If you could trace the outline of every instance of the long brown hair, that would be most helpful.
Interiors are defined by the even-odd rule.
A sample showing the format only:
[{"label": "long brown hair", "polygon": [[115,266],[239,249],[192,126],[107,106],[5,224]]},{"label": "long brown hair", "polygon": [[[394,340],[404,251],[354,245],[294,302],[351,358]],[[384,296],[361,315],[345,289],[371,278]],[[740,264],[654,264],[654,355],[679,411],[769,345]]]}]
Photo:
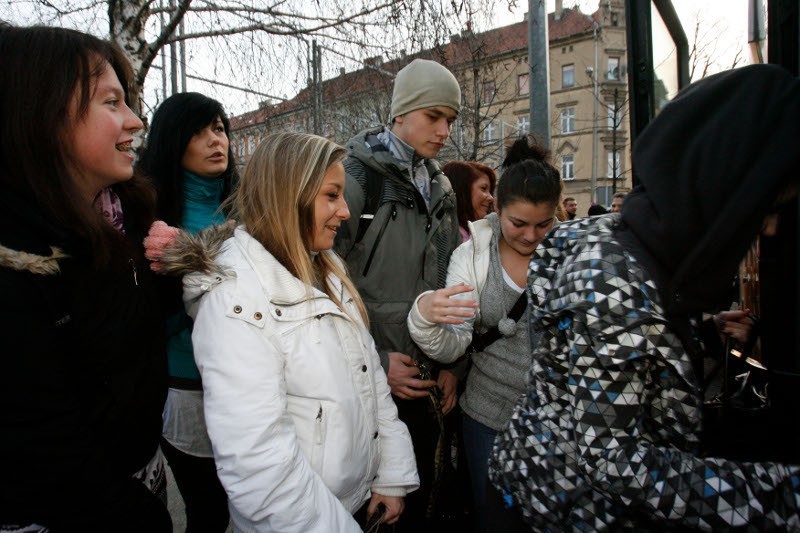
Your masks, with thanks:
[{"label": "long brown hair", "polygon": [[[118,233],[81,196],[74,177],[70,172],[68,139],[71,128],[86,115],[96,80],[110,66],[120,80],[127,100],[129,86],[133,78],[131,67],[123,52],[114,44],[74,30],[48,27],[21,27],[1,26],[0,34],[0,134],[0,186],[41,211],[44,217],[56,224],[72,237],[87,244],[95,267],[105,267],[122,241]],[[122,199],[127,220],[138,219],[143,226],[151,215],[151,207],[154,200],[152,188],[137,179],[115,185],[114,189]],[[70,105],[77,100],[77,114],[70,118]]]},{"label": "long brown hair", "polygon": [[289,271],[309,287],[317,286],[327,294],[343,311],[347,311],[335,290],[330,286],[329,275],[337,276],[353,298],[363,323],[368,324],[366,309],[340,258],[331,250],[324,250],[312,257],[309,251],[313,240],[315,200],[322,186],[324,175],[331,166],[342,161],[347,156],[344,148],[322,137],[298,133],[279,133],[268,136],[256,149],[246,166],[238,188],[229,199],[231,206],[231,217],[244,225],[250,235],[258,241]]}]

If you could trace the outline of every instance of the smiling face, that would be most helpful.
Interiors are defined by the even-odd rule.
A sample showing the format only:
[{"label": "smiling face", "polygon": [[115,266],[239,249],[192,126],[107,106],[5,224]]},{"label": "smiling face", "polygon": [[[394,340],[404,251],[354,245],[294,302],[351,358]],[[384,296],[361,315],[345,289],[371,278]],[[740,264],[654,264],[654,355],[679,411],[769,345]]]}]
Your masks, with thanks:
[{"label": "smiling face", "polygon": [[449,136],[453,124],[457,116],[456,111],[446,106],[436,106],[415,110],[395,118],[392,130],[398,137],[413,148],[421,157],[430,159],[436,157]]},{"label": "smiling face", "polygon": [[503,239],[510,248],[521,255],[530,256],[542,241],[547,233],[552,228],[555,218],[556,205],[549,203],[531,203],[520,199],[506,204],[499,213],[501,228]]},{"label": "smiling face", "polygon": [[217,116],[211,123],[194,134],[188,143],[181,161],[182,168],[198,176],[211,179],[220,176],[228,169],[228,155],[229,141],[221,118]]},{"label": "smiling face", "polygon": [[471,197],[473,212],[477,221],[483,218],[491,211],[493,200],[489,177],[483,174],[473,182],[471,186]]},{"label": "smiling face", "polygon": [[74,97],[70,109],[70,116],[73,126],[68,134],[70,170],[80,190],[88,201],[93,201],[96,195],[104,188],[132,177],[134,158],[132,148],[133,134],[143,127],[142,121],[133,113],[126,103],[123,88],[114,70],[105,62],[105,67],[92,84],[90,100],[85,115],[78,118],[78,97]]},{"label": "smiling face", "polygon": [[314,201],[314,230],[311,251],[316,252],[332,249],[338,229],[342,222],[350,219],[350,212],[344,199],[345,171],[342,162],[337,162],[328,168],[324,176],[322,185]]}]

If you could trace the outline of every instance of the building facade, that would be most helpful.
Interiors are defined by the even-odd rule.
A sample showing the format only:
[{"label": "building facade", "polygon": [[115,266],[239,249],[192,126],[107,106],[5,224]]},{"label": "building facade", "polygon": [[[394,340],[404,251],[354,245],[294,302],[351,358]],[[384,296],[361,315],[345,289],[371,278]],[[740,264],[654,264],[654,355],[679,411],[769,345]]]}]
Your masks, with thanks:
[{"label": "building facade", "polygon": [[[315,132],[342,144],[361,129],[388,123],[393,75],[414,58],[423,57],[441,62],[453,71],[462,87],[462,110],[449,141],[438,157],[443,162],[456,159],[478,160],[497,168],[502,161],[508,144],[529,131],[529,105],[528,22],[524,21],[478,34],[467,29],[451,37],[448,44],[422,53],[389,61],[374,57],[366,61],[362,69],[337,76],[306,88],[291,100],[275,104],[265,102],[260,108],[232,119],[232,142],[240,163],[246,161],[261,139],[270,132],[281,131]],[[630,154],[627,88],[627,67],[624,2],[620,0],[601,0],[598,10],[589,16],[576,9],[563,9],[559,0],[554,12],[549,14],[551,145],[554,163],[560,167],[566,195],[576,197],[580,215],[584,215],[592,202],[609,205],[614,190],[626,191],[630,185]]]}]

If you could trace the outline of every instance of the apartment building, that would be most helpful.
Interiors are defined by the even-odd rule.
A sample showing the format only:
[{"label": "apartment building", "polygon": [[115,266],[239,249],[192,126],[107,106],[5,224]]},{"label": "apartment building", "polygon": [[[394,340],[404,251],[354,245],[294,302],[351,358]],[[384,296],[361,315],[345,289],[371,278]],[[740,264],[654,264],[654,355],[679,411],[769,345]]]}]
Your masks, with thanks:
[{"label": "apartment building", "polygon": [[[437,60],[452,70],[462,85],[463,109],[448,143],[438,158],[443,162],[455,159],[475,159],[495,167],[500,165],[508,143],[529,131],[529,104],[528,23],[524,21],[480,33],[466,29],[441,47],[389,61],[378,57],[368,59],[360,70],[340,74],[317,85],[310,84],[291,100],[275,104],[265,102],[260,108],[232,119],[232,141],[240,162],[246,161],[260,140],[268,133],[278,131],[315,131],[342,144],[362,128],[388,123],[393,78],[395,73],[414,58],[421,57]],[[593,14],[585,14],[576,9],[565,9],[559,0],[553,13],[549,14],[551,145],[555,163],[560,167],[565,184],[565,195],[575,197],[579,204],[579,214],[583,215],[595,197],[598,203],[609,205],[613,190],[627,190],[630,185],[630,157],[627,92],[625,13],[623,0],[602,0]]]}]

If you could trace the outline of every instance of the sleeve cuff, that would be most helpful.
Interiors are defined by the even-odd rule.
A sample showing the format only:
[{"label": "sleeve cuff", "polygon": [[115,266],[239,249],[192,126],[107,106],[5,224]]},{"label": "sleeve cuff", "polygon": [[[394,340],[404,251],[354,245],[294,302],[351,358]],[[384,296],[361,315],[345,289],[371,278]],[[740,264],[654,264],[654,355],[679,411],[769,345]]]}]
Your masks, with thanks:
[{"label": "sleeve cuff", "polygon": [[388,487],[374,486],[371,488],[372,492],[385,496],[396,497],[405,497],[408,492],[407,487]]},{"label": "sleeve cuff", "polygon": [[425,295],[430,294],[434,292],[433,290],[429,290],[422,293],[415,299],[409,314],[409,319],[415,326],[420,327],[431,327],[436,326],[436,323],[429,321],[422,316],[419,310],[418,305],[419,300]]}]

